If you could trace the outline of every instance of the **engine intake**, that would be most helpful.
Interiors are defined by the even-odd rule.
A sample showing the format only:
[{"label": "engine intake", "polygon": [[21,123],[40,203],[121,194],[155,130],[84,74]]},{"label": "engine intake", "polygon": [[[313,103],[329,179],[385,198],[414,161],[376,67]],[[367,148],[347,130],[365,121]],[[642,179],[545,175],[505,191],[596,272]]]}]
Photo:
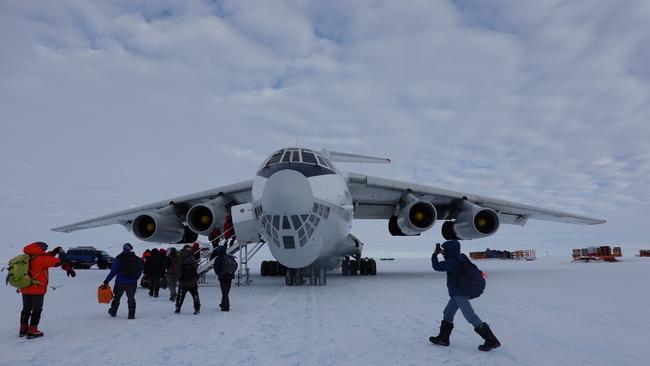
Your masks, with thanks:
[{"label": "engine intake", "polygon": [[448,221],[443,224],[442,231],[443,237],[447,240],[469,240],[487,237],[493,235],[498,230],[500,223],[498,214],[493,210],[489,208],[484,208],[472,203],[468,201],[463,201],[463,205],[462,209],[454,222]]},{"label": "engine intake", "polygon": [[188,225],[191,230],[199,234],[208,235],[214,228],[221,228],[227,217],[226,202],[221,196],[209,202],[195,205],[190,208],[187,213],[186,220]]},{"label": "engine intake", "polygon": [[168,243],[185,243],[195,241],[199,236],[186,226],[175,216],[165,215],[154,213],[140,215],[135,218],[132,223],[132,230],[134,234],[138,239],[149,242]]},{"label": "engine intake", "polygon": [[392,216],[389,220],[389,231],[392,236],[416,236],[429,229],[433,226],[437,218],[437,212],[433,204],[419,199],[412,194],[408,192],[400,202],[400,210],[398,216]]}]

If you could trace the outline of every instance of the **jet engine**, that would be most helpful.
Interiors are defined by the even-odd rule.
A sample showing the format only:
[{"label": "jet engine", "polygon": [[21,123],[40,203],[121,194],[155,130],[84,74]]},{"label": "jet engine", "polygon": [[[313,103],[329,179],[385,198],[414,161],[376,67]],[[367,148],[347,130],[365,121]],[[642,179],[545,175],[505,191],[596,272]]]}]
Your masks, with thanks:
[{"label": "jet engine", "polygon": [[187,213],[186,220],[188,225],[191,230],[199,234],[208,235],[213,229],[217,228],[221,229],[221,227],[225,221],[227,215],[226,202],[221,196],[217,198],[205,203],[195,205],[190,208]]},{"label": "jet engine", "polygon": [[455,221],[446,221],[442,227],[442,235],[447,240],[469,240],[483,238],[492,235],[498,230],[500,223],[499,216],[494,210],[476,205],[467,201],[463,201],[463,206]]},{"label": "jet engine", "polygon": [[132,223],[132,230],[134,234],[138,239],[149,242],[168,243],[185,243],[194,241],[198,238],[197,234],[193,232],[179,220],[176,216],[170,215],[165,215],[156,213],[150,214],[143,214],[136,217]]},{"label": "jet engine", "polygon": [[419,199],[411,193],[407,193],[400,202],[399,215],[393,216],[389,219],[389,231],[392,236],[416,236],[429,229],[433,226],[437,218],[437,212],[433,204]]}]

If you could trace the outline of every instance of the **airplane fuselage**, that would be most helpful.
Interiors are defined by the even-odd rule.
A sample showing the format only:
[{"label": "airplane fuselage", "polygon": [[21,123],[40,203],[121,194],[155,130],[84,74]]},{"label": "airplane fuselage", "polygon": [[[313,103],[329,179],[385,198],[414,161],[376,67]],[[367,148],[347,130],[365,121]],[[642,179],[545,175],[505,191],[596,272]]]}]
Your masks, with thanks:
[{"label": "airplane fuselage", "polygon": [[261,232],[276,260],[290,268],[302,268],[317,262],[328,263],[330,268],[336,265],[342,256],[356,254],[360,249],[360,243],[349,234],[353,216],[353,203],[345,179],[333,164],[317,153],[303,150],[303,159],[308,159],[305,155],[312,153],[319,158],[311,163],[299,161],[291,161],[291,153],[299,150],[290,148],[278,154],[287,154],[276,158],[272,157],[259,169],[253,182],[252,193],[252,206]]}]

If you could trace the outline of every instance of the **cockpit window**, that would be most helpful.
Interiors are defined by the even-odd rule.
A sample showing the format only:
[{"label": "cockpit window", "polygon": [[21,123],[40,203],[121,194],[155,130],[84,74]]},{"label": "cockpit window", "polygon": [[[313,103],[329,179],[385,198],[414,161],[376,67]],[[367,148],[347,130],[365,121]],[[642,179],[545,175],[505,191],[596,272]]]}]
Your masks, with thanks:
[{"label": "cockpit window", "polygon": [[312,152],[309,152],[305,150],[303,150],[303,161],[304,163],[315,164],[316,166],[317,162],[315,156]]},{"label": "cockpit window", "polygon": [[325,160],[324,157],[320,156],[321,155],[316,155],[319,165],[326,166],[324,167],[330,168],[330,167]]},{"label": "cockpit window", "polygon": [[291,159],[291,162],[300,162],[300,154],[298,150],[294,150],[293,155]]},{"label": "cockpit window", "polygon": [[289,150],[287,151],[286,151],[282,160],[282,162],[290,162],[291,156],[291,151]]},{"label": "cockpit window", "polygon": [[279,162],[282,156],[282,151],[278,152],[277,152],[272,156],[267,164],[268,165],[274,164]]}]

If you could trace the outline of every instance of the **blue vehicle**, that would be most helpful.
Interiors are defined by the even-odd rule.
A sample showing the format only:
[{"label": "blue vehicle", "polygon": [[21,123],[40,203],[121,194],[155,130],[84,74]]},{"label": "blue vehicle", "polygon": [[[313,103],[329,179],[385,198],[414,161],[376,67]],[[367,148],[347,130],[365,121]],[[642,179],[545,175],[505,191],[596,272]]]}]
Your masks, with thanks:
[{"label": "blue vehicle", "polygon": [[88,269],[95,265],[100,269],[110,269],[112,265],[114,258],[106,252],[90,246],[81,246],[83,247],[70,248],[66,253],[67,260],[72,264],[73,268],[80,269]]}]

